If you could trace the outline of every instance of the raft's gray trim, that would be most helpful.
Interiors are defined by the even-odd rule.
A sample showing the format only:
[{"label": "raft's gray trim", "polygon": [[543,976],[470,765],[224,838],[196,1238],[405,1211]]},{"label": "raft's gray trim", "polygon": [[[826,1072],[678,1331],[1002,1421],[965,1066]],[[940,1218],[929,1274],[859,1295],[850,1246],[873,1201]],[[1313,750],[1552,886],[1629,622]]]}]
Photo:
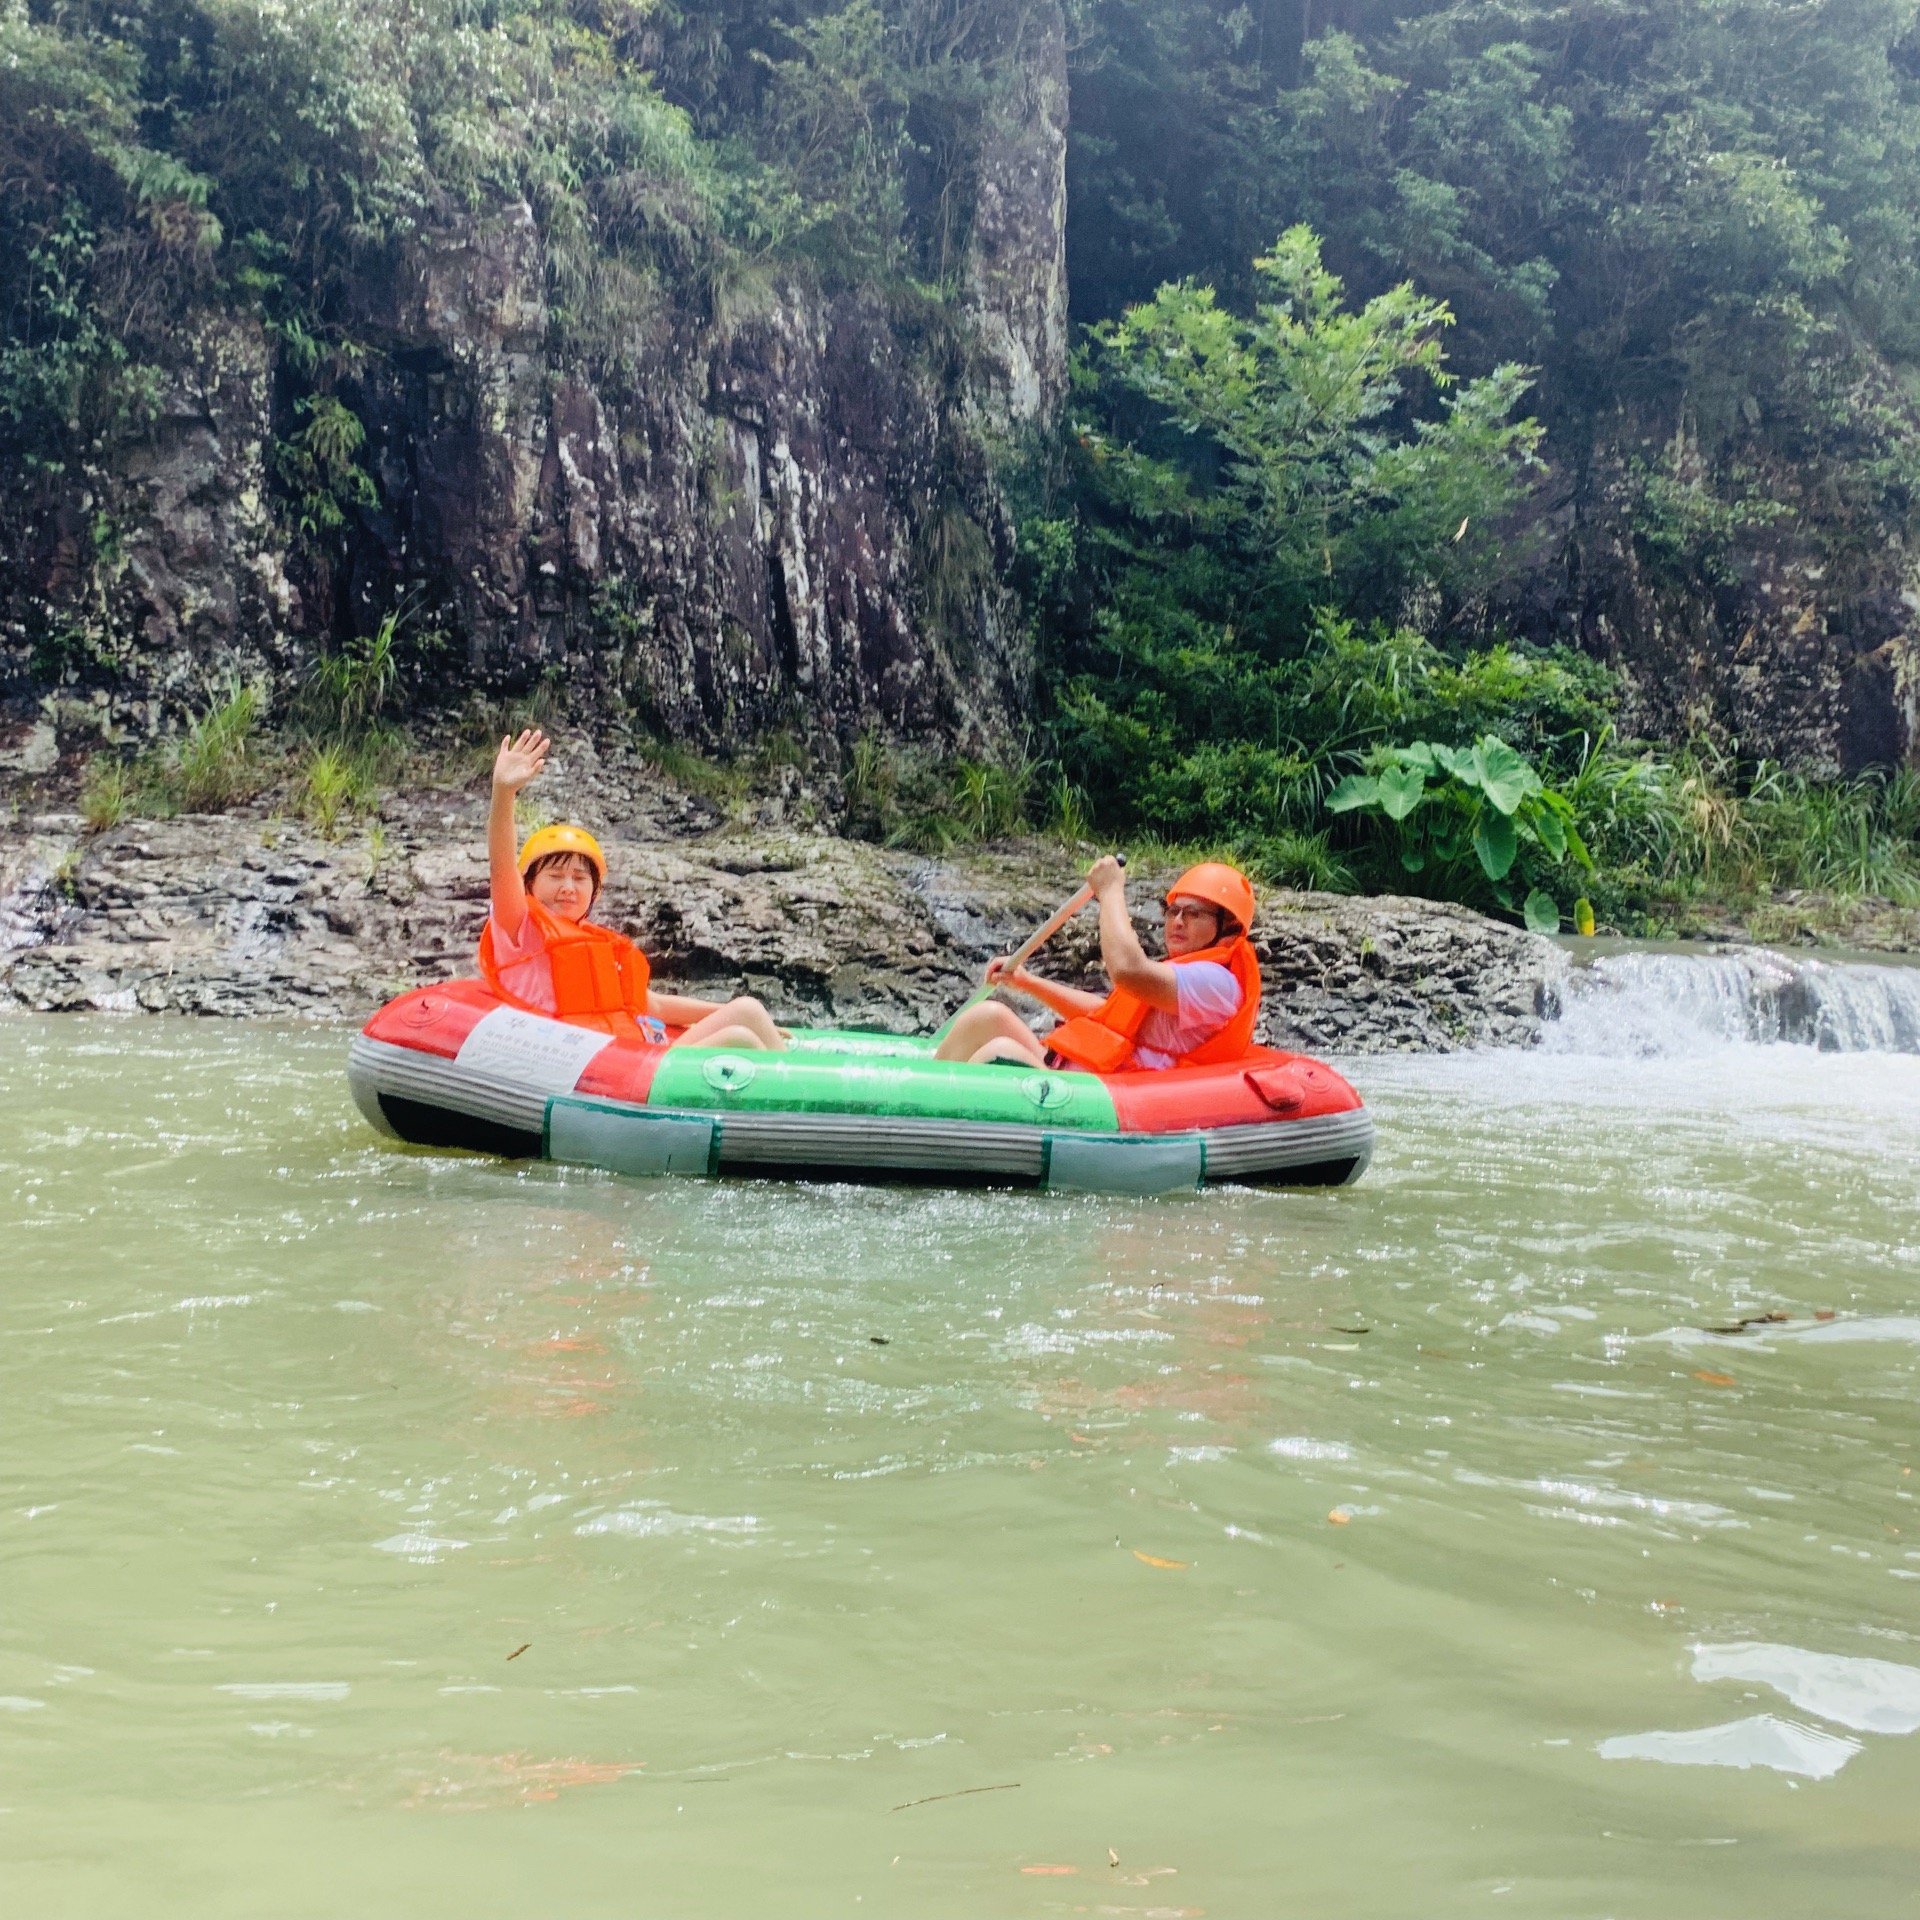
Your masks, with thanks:
[{"label": "raft's gray trim", "polygon": [[1044,1131],[1025,1124],[893,1116],[739,1111],[721,1116],[719,1158],[722,1171],[730,1163],[753,1164],[835,1165],[1001,1174],[1039,1180],[1044,1172]]},{"label": "raft's gray trim", "polygon": [[1150,1194],[1195,1190],[1202,1184],[1206,1166],[1206,1148],[1200,1135],[1133,1136],[1053,1134],[1048,1137],[1046,1185],[1050,1190]]},{"label": "raft's gray trim", "polygon": [[378,1094],[379,1065],[371,1056],[371,1049],[378,1044],[358,1035],[350,1046],[348,1073],[351,1094],[362,1115],[377,1132],[390,1139],[399,1137],[380,1106]]},{"label": "raft's gray trim", "polygon": [[[1206,1181],[1253,1180],[1299,1167],[1352,1161],[1349,1183],[1365,1171],[1373,1148],[1374,1126],[1366,1110],[1205,1130],[1178,1136],[1069,1135],[1027,1124],[893,1116],[736,1111],[720,1114],[634,1107],[565,1095],[568,1107],[645,1117],[650,1124],[678,1120],[718,1131],[717,1164],[869,1167],[996,1175],[1036,1181],[1048,1178],[1048,1139],[1133,1152],[1150,1146],[1190,1154],[1198,1144]],[[549,1096],[462,1069],[453,1060],[361,1036],[350,1045],[349,1078],[356,1104],[381,1133],[394,1132],[379,1108],[380,1093],[399,1096],[540,1136],[546,1130]],[[588,1149],[579,1154],[585,1164],[610,1165]],[[586,1145],[581,1136],[569,1136],[573,1147]]]},{"label": "raft's gray trim", "polygon": [[1364,1173],[1371,1159],[1375,1136],[1372,1117],[1363,1107],[1340,1113],[1278,1122],[1205,1130],[1207,1180],[1212,1181],[1248,1179],[1302,1165],[1353,1159],[1354,1165],[1345,1183],[1350,1185]]},{"label": "raft's gray trim", "polygon": [[573,1096],[557,1096],[548,1100],[545,1141],[547,1157],[557,1162],[595,1167],[625,1175],[706,1175],[712,1171],[716,1126],[713,1116],[657,1112],[628,1105],[597,1102]]},{"label": "raft's gray trim", "polygon": [[461,1068],[453,1060],[361,1036],[354,1037],[349,1056],[349,1077],[356,1101],[365,1113],[381,1092],[432,1104],[535,1135],[542,1133],[548,1094]]}]

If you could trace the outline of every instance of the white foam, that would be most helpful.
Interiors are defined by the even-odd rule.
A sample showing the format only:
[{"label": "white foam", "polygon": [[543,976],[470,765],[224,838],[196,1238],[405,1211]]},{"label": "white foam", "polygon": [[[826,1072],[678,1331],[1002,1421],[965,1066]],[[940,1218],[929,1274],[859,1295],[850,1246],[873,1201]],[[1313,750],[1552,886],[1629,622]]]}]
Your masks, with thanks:
[{"label": "white foam", "polygon": [[1832,1320],[1782,1329],[1771,1337],[1813,1344],[1859,1342],[1900,1342],[1920,1345],[1920,1318],[1905,1315]]},{"label": "white foam", "polygon": [[1692,1672],[1697,1681],[1734,1680],[1773,1688],[1800,1709],[1857,1731],[1904,1735],[1920,1730],[1920,1668],[1879,1659],[1827,1654],[1776,1643],[1696,1644]]},{"label": "white foam", "polygon": [[1689,1057],[1737,1045],[1801,1045],[1832,1052],[1920,1052],[1920,969],[1834,963],[1753,949],[1720,954],[1616,953],[1571,971],[1561,983],[1561,1017],[1547,1026],[1542,1043],[1549,1052],[1609,1057]]},{"label": "white foam", "polygon": [[1269,1443],[1268,1451],[1277,1456],[1294,1459],[1324,1461],[1345,1461],[1353,1458],[1353,1449],[1347,1444],[1303,1436],[1291,1436],[1276,1439]]},{"label": "white foam", "polygon": [[1498,1325],[1505,1327],[1509,1326],[1547,1335],[1556,1335],[1562,1330],[1559,1322],[1531,1312],[1519,1312],[1504,1315]]},{"label": "white foam", "polygon": [[342,1682],[263,1682],[259,1683],[227,1683],[217,1686],[215,1690],[243,1699],[259,1701],[281,1699],[316,1701],[336,1701],[346,1699],[350,1692],[350,1684]]},{"label": "white foam", "polygon": [[408,1556],[417,1559],[433,1559],[443,1552],[459,1550],[470,1544],[466,1541],[414,1533],[395,1535],[374,1544],[375,1550]]},{"label": "white foam", "polygon": [[640,1502],[575,1526],[575,1535],[617,1535],[627,1537],[658,1537],[697,1532],[738,1535],[754,1532],[761,1522],[754,1515],[716,1517],[676,1513],[659,1502]]},{"label": "white foam", "polygon": [[1657,1731],[1609,1738],[1598,1743],[1597,1752],[1606,1759],[1646,1759],[1673,1765],[1715,1766],[1739,1769],[1759,1767],[1815,1779],[1832,1777],[1862,1748],[1860,1742],[1764,1714],[1710,1727],[1680,1731]]}]

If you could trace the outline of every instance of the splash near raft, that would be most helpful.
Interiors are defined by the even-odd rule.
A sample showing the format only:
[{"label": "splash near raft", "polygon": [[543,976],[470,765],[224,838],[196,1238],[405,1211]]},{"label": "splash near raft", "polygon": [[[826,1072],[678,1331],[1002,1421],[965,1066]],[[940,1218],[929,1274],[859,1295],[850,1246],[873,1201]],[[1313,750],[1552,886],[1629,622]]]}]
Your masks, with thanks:
[{"label": "splash near raft", "polygon": [[1139,1193],[1189,1191],[1209,1183],[1332,1186],[1356,1181],[1371,1159],[1374,1126],[1357,1093],[1334,1069],[1306,1057],[1257,1047],[1229,1065],[1109,1074],[935,1061],[932,1040],[830,1030],[798,1031],[784,1053],[662,1046],[631,1035],[592,1031],[510,1007],[479,981],[462,980],[410,992],[385,1006],[353,1041],[348,1068],[357,1105],[380,1132],[409,1143],[595,1167],[618,1173],[884,1179]]}]

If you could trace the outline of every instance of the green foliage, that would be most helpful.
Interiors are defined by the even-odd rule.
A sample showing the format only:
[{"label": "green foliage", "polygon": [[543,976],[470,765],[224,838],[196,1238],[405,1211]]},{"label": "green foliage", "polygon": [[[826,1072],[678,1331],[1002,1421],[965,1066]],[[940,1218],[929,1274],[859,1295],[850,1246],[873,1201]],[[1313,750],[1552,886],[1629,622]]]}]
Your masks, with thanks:
[{"label": "green foliage", "polygon": [[[945,760],[888,742],[877,730],[869,729],[852,744],[842,779],[848,830],[863,837],[926,852],[946,852],[957,846],[1006,838],[1028,827],[1028,805],[1038,770],[1031,760],[1002,763],[958,757]],[[1052,809],[1055,828],[1074,838],[1071,828],[1083,822],[1070,786],[1056,782]]]},{"label": "green foliage", "polygon": [[168,786],[177,793],[179,807],[186,812],[219,812],[257,790],[259,769],[257,736],[267,703],[259,686],[234,683],[187,727],[174,748]]},{"label": "green foliage", "polygon": [[1376,858],[1390,853],[1423,890],[1521,913],[1535,930],[1551,930],[1559,924],[1554,888],[1568,892],[1564,870],[1594,865],[1577,828],[1575,806],[1564,793],[1546,786],[1532,765],[1507,743],[1488,733],[1468,748],[1456,749],[1435,741],[1376,750],[1371,771],[1347,776],[1328,798],[1327,809],[1332,814],[1357,814],[1375,829],[1366,850]]},{"label": "green foliage", "polygon": [[[1255,266],[1262,296],[1247,320],[1223,310],[1212,288],[1171,284],[1094,334],[1093,392],[1114,419],[1116,390],[1145,402],[1163,424],[1156,441],[1187,445],[1165,456],[1087,425],[1102,491],[1152,538],[1203,540],[1234,570],[1234,596],[1282,639],[1305,623],[1315,605],[1381,603],[1420,586],[1457,590],[1485,577],[1497,562],[1495,522],[1520,494],[1535,463],[1539,426],[1510,417],[1529,384],[1521,368],[1509,364],[1453,393],[1440,342],[1450,311],[1403,284],[1350,311],[1310,229],[1295,226]],[[1436,393],[1438,410],[1402,425],[1390,418],[1407,399]]]},{"label": "green foliage", "polygon": [[1591,889],[1598,912],[1620,925],[1658,930],[1696,906],[1711,903],[1747,910],[1775,892],[1801,890],[1842,902],[1881,896],[1905,904],[1920,903],[1920,781],[1909,769],[1841,781],[1797,775],[1765,763],[1742,770],[1721,748],[1697,740],[1670,754],[1651,749],[1622,753],[1603,735],[1588,744],[1562,787],[1596,863]]},{"label": "green foliage", "polygon": [[355,414],[334,395],[313,393],[296,401],[295,414],[306,423],[289,438],[275,442],[274,463],[279,477],[290,493],[297,527],[309,541],[338,531],[346,524],[349,508],[373,508],[379,499],[372,479],[357,461],[365,442],[365,429]]},{"label": "green foliage", "polygon": [[1595,497],[1626,467],[1625,517],[1663,587],[1708,596],[1738,574],[1737,549],[1791,513],[1799,538],[1843,560],[1858,543],[1907,538],[1920,476],[1920,427],[1885,370],[1920,356],[1920,75],[1910,0],[1809,7],[1782,0],[1621,0],[1598,11],[1545,1],[1345,0],[1333,8],[1249,8],[1234,0],[1096,0],[1086,10],[1069,148],[1069,270],[1076,316],[1107,321],[1169,280],[1211,284],[1234,312],[1263,297],[1250,243],[1294,220],[1324,235],[1328,263],[1366,298],[1410,280],[1456,315],[1455,361],[1472,374],[1528,362],[1547,458]]},{"label": "green foliage", "polygon": [[290,765],[289,796],[293,808],[327,838],[338,839],[355,819],[373,813],[381,790],[399,779],[413,752],[409,735],[392,718],[408,675],[439,647],[441,635],[416,626],[417,606],[405,602],[388,612],[371,634],[358,635],[312,660],[290,714],[283,742]]},{"label": "green foliage", "polygon": [[[1500,523],[1537,471],[1538,427],[1512,416],[1527,383],[1517,367],[1456,385],[1441,350],[1448,310],[1403,285],[1351,309],[1310,231],[1293,228],[1255,268],[1261,299],[1246,318],[1225,311],[1210,288],[1172,285],[1097,334],[1078,374],[1078,416],[1050,471],[1028,473],[1022,580],[1052,674],[1051,742],[1091,824],[1112,835],[1160,834],[1182,842],[1225,841],[1240,858],[1295,885],[1410,884],[1521,911],[1509,870],[1525,845],[1524,881],[1568,854],[1560,804],[1531,790],[1509,805],[1486,756],[1550,753],[1561,739],[1604,726],[1614,698],[1609,675],[1582,655],[1502,644],[1449,650],[1398,613],[1434,623],[1483,592],[1512,555]],[[1368,811],[1383,778],[1392,797],[1411,779],[1407,802]],[[1476,832],[1497,873],[1475,859]],[[1332,829],[1326,803],[1345,794]]]},{"label": "green foliage", "polygon": [[105,831],[131,816],[170,817],[182,812],[218,812],[251,798],[271,779],[273,768],[261,731],[268,711],[265,693],[259,686],[231,681],[174,739],[158,742],[131,760],[109,749],[91,755],[81,782],[81,813],[88,831]]},{"label": "green foliage", "polygon": [[714,4],[684,11],[665,35],[663,78],[670,95],[690,106],[695,126],[735,159],[750,151],[752,166],[738,165],[726,203],[739,245],[805,259],[829,280],[891,281],[897,286],[952,287],[963,268],[979,196],[981,155],[1017,90],[1027,84],[1037,38],[1048,30],[1047,10],[1012,0],[850,0],[836,6],[810,0],[714,0]]},{"label": "green foliage", "polygon": [[[68,451],[85,437],[128,432],[145,426],[159,395],[158,370],[139,363],[92,296],[97,236],[80,201],[68,196],[31,235],[16,276],[0,271],[0,290],[13,277],[10,323],[0,339],[0,448],[10,439],[27,466],[59,470]],[[0,58],[4,58],[4,30],[0,28]]]},{"label": "green foliage", "polygon": [[336,651],[318,656],[309,668],[305,690],[310,713],[323,729],[343,736],[363,732],[378,720],[396,693],[400,677],[399,640],[405,612],[397,610],[387,614],[373,634],[353,637]]},{"label": "green foliage", "polygon": [[370,810],[377,800],[377,787],[367,753],[355,753],[334,743],[310,748],[296,776],[296,790],[302,815],[327,839],[337,839],[355,814]]},{"label": "green foliage", "polygon": [[724,808],[739,799],[746,789],[742,770],[706,757],[685,744],[668,739],[646,738],[639,744],[642,756],[657,772],[683,790]]},{"label": "green foliage", "polygon": [[102,751],[90,756],[83,778],[80,799],[82,821],[88,832],[99,833],[117,826],[135,810],[136,789],[125,762],[116,752]]},{"label": "green foliage", "polygon": [[[524,200],[533,210],[555,334],[578,348],[617,358],[637,354],[662,273],[699,277],[730,257],[788,243],[821,217],[797,164],[776,139],[762,161],[737,136],[707,141],[656,86],[661,26],[642,7],[591,0],[427,0],[400,9],[366,0],[293,0],[270,7],[213,0],[138,0],[113,10],[89,0],[0,5],[0,396],[0,454],[42,469],[67,469],[146,427],[162,390],[153,362],[179,352],[172,331],[183,311],[223,305],[258,317],[280,349],[279,431],[270,467],[291,521],[316,557],[332,552],[354,514],[375,504],[354,383],[379,350],[351,333],[357,286],[393,271],[393,249],[428,225],[463,211],[486,223]],[[861,42],[798,23],[826,86]]]}]

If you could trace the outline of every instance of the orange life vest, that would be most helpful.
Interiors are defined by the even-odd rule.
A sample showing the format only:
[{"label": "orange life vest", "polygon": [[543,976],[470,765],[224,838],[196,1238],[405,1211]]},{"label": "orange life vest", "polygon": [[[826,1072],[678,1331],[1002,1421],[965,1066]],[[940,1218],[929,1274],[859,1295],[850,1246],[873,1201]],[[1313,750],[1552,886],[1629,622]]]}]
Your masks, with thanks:
[{"label": "orange life vest", "polygon": [[[1046,1046],[1069,1062],[1100,1074],[1119,1071],[1130,1062],[1139,1030],[1150,1010],[1149,1003],[1132,993],[1117,987],[1094,1013],[1069,1019],[1046,1036]],[[1194,1067],[1221,1064],[1241,1058],[1250,1051],[1260,1009],[1261,976],[1250,946],[1243,935],[1229,941],[1170,961],[1175,967],[1206,961],[1228,966],[1241,990],[1241,1004],[1225,1027],[1202,1045],[1176,1058],[1175,1067]]]},{"label": "orange life vest", "polygon": [[553,984],[555,1008],[550,1012],[515,995],[502,983],[501,966],[495,954],[491,917],[482,933],[478,951],[479,970],[494,992],[509,1004],[572,1024],[635,1039],[645,1038],[637,1023],[647,1010],[650,967],[644,955],[620,933],[586,921],[565,923],[528,897],[525,910],[540,937]]}]

